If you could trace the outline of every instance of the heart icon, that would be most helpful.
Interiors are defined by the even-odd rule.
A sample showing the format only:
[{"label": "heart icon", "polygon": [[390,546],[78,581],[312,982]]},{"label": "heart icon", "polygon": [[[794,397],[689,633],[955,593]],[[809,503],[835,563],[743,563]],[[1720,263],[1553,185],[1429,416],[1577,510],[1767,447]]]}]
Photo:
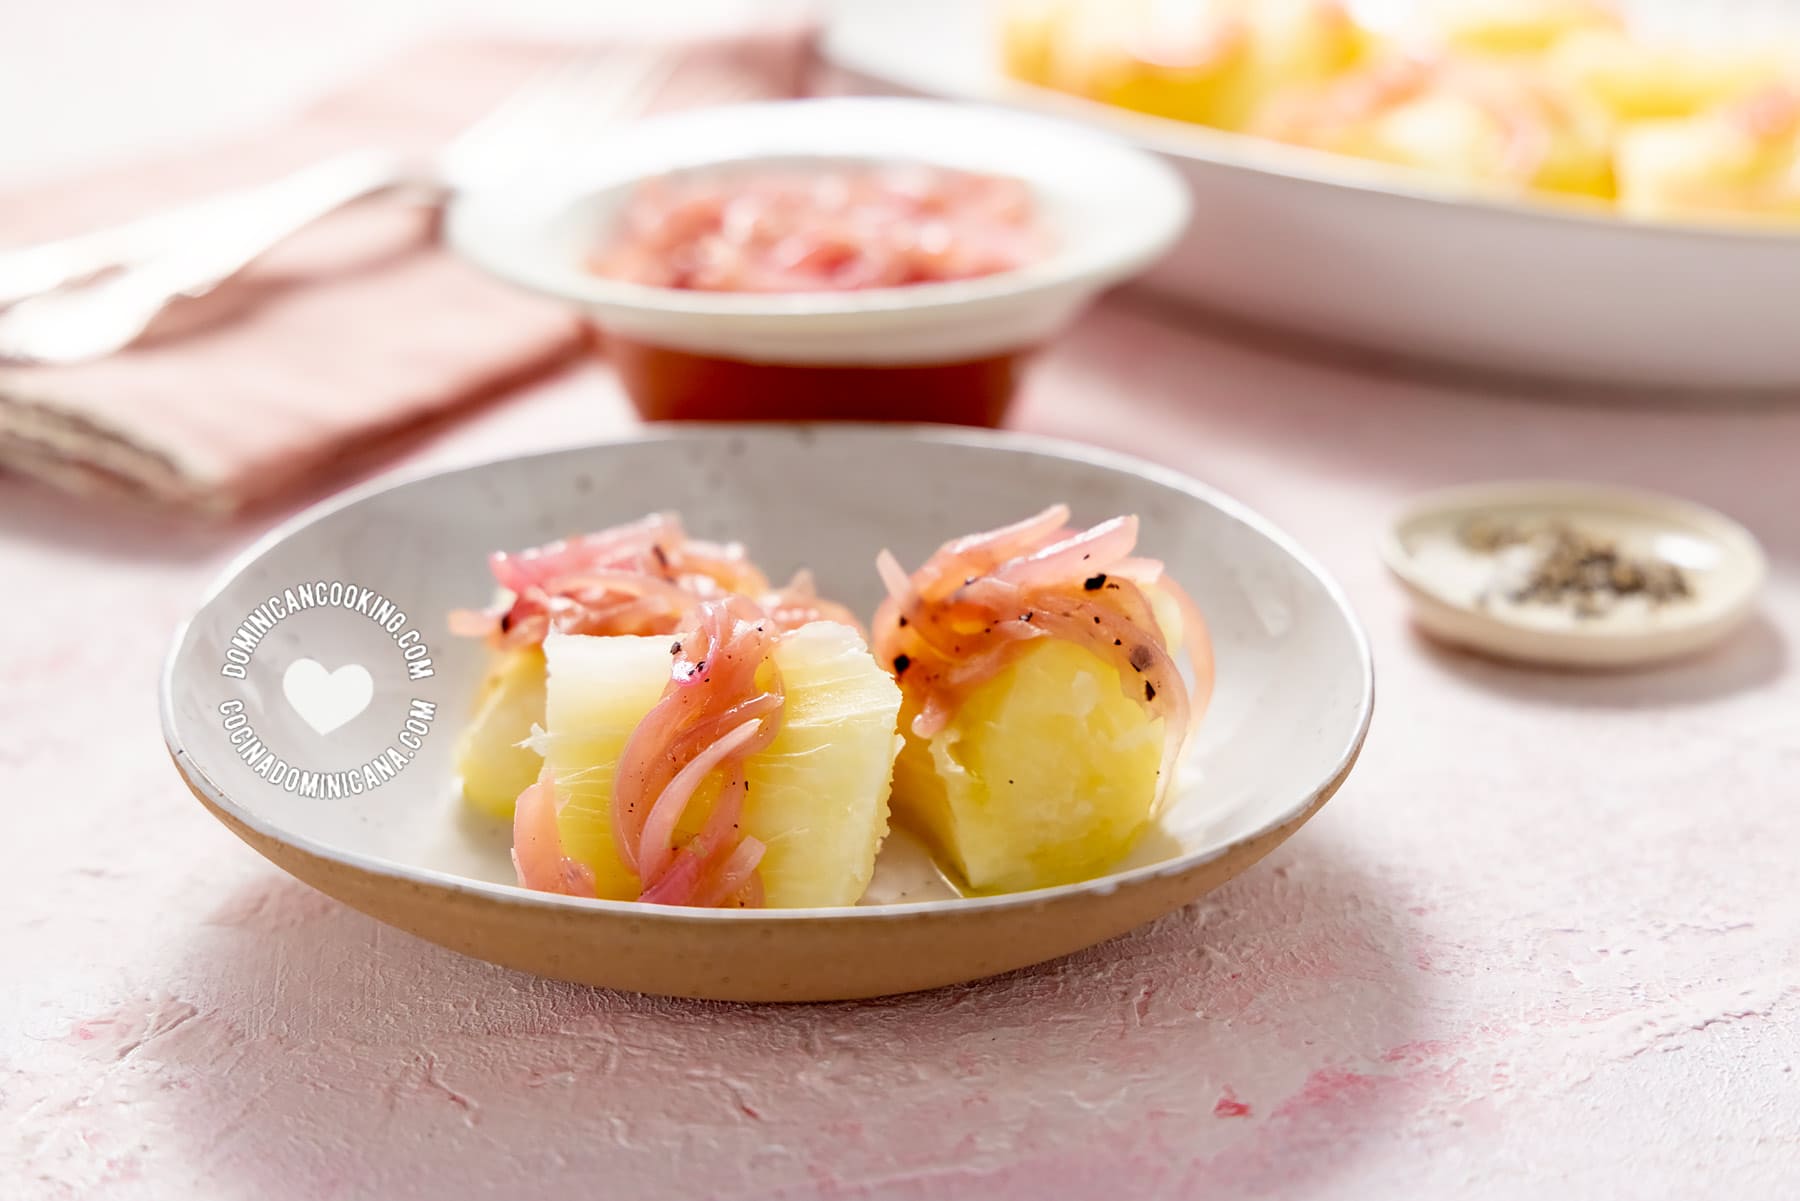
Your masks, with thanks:
[{"label": "heart icon", "polygon": [[373,681],[369,672],[358,664],[349,664],[329,673],[322,664],[309,658],[301,658],[292,662],[284,673],[282,681],[284,695],[295,712],[320,735],[328,734],[355,718],[367,708],[373,697]]}]

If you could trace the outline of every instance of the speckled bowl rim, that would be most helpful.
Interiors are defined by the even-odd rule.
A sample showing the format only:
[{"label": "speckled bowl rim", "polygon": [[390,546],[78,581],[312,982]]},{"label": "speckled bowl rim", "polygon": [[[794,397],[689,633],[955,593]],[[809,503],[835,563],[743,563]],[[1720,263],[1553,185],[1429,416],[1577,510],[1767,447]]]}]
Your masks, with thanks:
[{"label": "speckled bowl rim", "polygon": [[289,833],[231,799],[190,757],[173,727],[175,672],[196,616],[258,559],[300,530],[374,496],[429,479],[480,472],[501,462],[549,458],[580,450],[676,441],[699,436],[869,427],[852,423],[764,423],[687,423],[519,455],[499,455],[459,466],[397,472],[344,491],[275,526],[238,554],[216,576],[195,605],[195,613],[177,626],[159,678],[159,705],[163,740],[186,785],[211,809],[265,838],[327,861],[341,863],[357,871],[507,903],[608,914],[667,922],[874,921],[924,914],[1033,907],[1080,894],[1101,896],[1141,883],[1182,874],[1307,820],[1341,785],[1358,759],[1371,723],[1374,703],[1374,665],[1369,638],[1339,584],[1288,534],[1240,502],[1176,470],[1121,453],[1045,436],[929,425],[894,425],[881,431],[897,439],[989,449],[1017,449],[1138,475],[1209,505],[1268,539],[1320,585],[1353,636],[1361,678],[1354,727],[1328,772],[1275,817],[1219,846],[1076,883],[1000,895],[872,905],[780,909],[700,910],[636,902],[567,897],[472,878],[343,849]]}]

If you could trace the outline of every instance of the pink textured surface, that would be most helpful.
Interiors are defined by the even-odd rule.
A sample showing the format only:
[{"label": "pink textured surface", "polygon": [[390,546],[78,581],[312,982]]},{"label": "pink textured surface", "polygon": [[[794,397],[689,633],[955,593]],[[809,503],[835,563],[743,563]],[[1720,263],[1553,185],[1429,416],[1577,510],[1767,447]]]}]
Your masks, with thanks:
[{"label": "pink textured surface", "polygon": [[[1383,695],[1364,761],[1337,800],[1274,857],[1199,905],[1084,955],[989,982],[872,1004],[770,1008],[656,1001],[543,982],[460,958],[384,928],[287,880],[204,815],[167,767],[152,700],[164,639],[223,561],[266,522],[190,532],[94,511],[0,479],[0,759],[8,865],[0,891],[0,1198],[470,1198],[509,1194],[743,1198],[1368,1197],[1788,1198],[1800,1179],[1800,785],[1800,487],[1800,408],[1726,409],[1549,401],[1378,377],[1249,346],[1114,303],[1057,348],[1029,388],[1022,425],[1138,451],[1225,487],[1289,528],[1342,579],[1374,639]],[[1765,539],[1774,572],[1760,617],[1716,654],[1652,673],[1573,677],[1529,672],[1434,649],[1415,638],[1371,548],[1381,521],[1413,490],[1483,477],[1549,474],[1651,485],[1721,506]],[[410,447],[410,466],[605,435],[628,425],[627,409],[603,369],[587,369]]]},{"label": "pink textured surface", "polygon": [[[525,1179],[540,1187],[607,1180],[614,1196],[841,1197],[1308,1195],[1688,1197],[1727,1185],[1738,1198],[1790,1197],[1800,1161],[1800,910],[1791,885],[1800,836],[1795,794],[1800,525],[1785,472],[1800,435],[1800,412],[1633,410],[1464,394],[1274,357],[1114,304],[1058,348],[1032,386],[1025,426],[1132,447],[1225,486],[1286,524],[1344,580],[1375,641],[1384,695],[1363,763],[1337,800],[1272,859],[1197,906],[1090,953],[986,983],[859,1005],[764,1008],[649,1000],[544,982],[471,962],[386,929],[285,879],[208,819],[162,761],[151,700],[161,642],[223,557],[252,531],[168,535],[120,518],[107,528],[14,482],[0,483],[0,576],[31,585],[1,628],[0,758],[9,784],[5,1015],[0,1040],[0,1196],[478,1197]],[[1480,476],[1565,472],[1670,487],[1736,512],[1767,540],[1776,568],[1762,616],[1715,655],[1653,673],[1588,677],[1532,673],[1433,649],[1414,637],[1370,547],[1378,522],[1411,489]],[[493,410],[410,457],[444,463],[622,429],[629,418],[609,378],[595,368]]]}]

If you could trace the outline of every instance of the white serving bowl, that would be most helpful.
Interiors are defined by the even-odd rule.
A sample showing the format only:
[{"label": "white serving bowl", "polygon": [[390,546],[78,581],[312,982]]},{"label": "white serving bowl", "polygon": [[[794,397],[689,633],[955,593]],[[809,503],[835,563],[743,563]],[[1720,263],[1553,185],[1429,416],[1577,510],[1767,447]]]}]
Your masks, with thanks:
[{"label": "white serving bowl", "polygon": [[1800,234],[1783,229],[1638,222],[1547,200],[1497,198],[1416,173],[1125,110],[1005,79],[985,5],[957,0],[843,0],[824,46],[845,87],[1011,105],[1080,120],[1158,154],[1179,173],[1193,197],[1195,220],[1146,285],[1200,308],[1366,350],[1517,376],[1639,388],[1775,391],[1787,396],[1800,387],[1800,345],[1791,315],[1800,299]]},{"label": "white serving bowl", "polygon": [[[454,250],[505,280],[580,307],[616,342],[725,362],[831,371],[871,368],[921,370],[1015,355],[1051,340],[1098,292],[1145,269],[1177,239],[1189,215],[1185,189],[1167,166],[1113,138],[1052,118],[975,106],[912,100],[830,99],[767,102],[705,109],[648,119],[570,150],[556,166],[506,188],[461,196],[448,209],[445,234]],[[647,286],[600,277],[584,267],[624,199],[643,180],[671,173],[727,173],[807,163],[826,165],[915,163],[1018,178],[1027,184],[1052,242],[1046,257],[1019,269],[970,280],[855,291],[775,294],[717,293]],[[913,396],[909,411],[794,412],[791,406],[744,416],[918,418],[929,397]],[[879,386],[875,374],[861,370],[842,386]],[[642,402],[642,381],[622,362],[627,384]]]},{"label": "white serving bowl", "polygon": [[[1340,591],[1290,539],[1233,500],[1168,469],[1070,444],[969,429],[767,425],[662,427],[646,437],[506,460],[352,492],[272,533],[227,570],[177,637],[163,676],[163,734],[183,778],[213,814],[281,868],[375,917],[459,951],[546,975],[650,992],[749,1000],[852,998],[925,988],[1009,970],[1088,946],[1179,907],[1251,865],[1311,817],[1348,776],[1374,706],[1370,647]],[[450,637],[443,615],[491,597],[487,554],[674,508],[697,536],[742,538],[772,576],[810,565],[823,591],[867,615],[883,593],[872,559],[884,545],[914,564],[949,537],[1009,521],[1062,499],[1082,523],[1137,512],[1145,553],[1161,557],[1207,617],[1217,664],[1215,696],[1193,737],[1166,812],[1112,874],[1072,885],[972,899],[951,894],[899,836],[885,842],[863,905],[836,909],[699,910],[551,895],[518,888],[507,856],[509,829],[472,819],[457,786],[452,751],[488,662],[480,642]],[[354,582],[406,611],[392,627],[422,630],[434,674],[414,680],[398,635],[358,611],[321,606],[283,617],[245,656],[232,643],[248,612],[307,581]],[[359,795],[305,796],[245,763],[245,727],[285,761],[319,774],[356,768],[402,736],[416,700],[436,705],[436,720],[392,777]],[[318,734],[288,689],[287,674],[298,659],[313,659],[318,677],[365,675],[372,688],[351,720]]]}]

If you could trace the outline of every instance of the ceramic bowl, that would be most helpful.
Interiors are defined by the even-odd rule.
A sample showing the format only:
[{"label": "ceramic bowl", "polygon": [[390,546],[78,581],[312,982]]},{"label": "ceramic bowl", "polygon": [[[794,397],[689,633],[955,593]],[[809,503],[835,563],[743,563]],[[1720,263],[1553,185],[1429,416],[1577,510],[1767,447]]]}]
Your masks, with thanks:
[{"label": "ceramic bowl", "polygon": [[[958,0],[840,0],[823,47],[842,88],[1011,105],[1088,124],[1157,154],[1178,173],[1193,199],[1194,219],[1179,242],[1145,281],[1147,287],[1195,306],[1354,348],[1515,376],[1656,390],[1767,390],[1783,401],[1800,394],[1800,363],[1789,317],[1800,297],[1800,236],[1793,228],[1638,222],[1571,203],[1495,195],[1373,163],[1139,113],[1005,79],[990,6]],[[1715,26],[1776,5],[1673,5],[1637,0],[1628,10],[1684,10]]]},{"label": "ceramic bowl", "polygon": [[[1283,534],[1233,500],[1177,473],[1108,453],[1022,436],[931,428],[766,425],[664,427],[642,438],[515,458],[350,493],[275,531],[230,567],[174,641],[161,686],[164,733],[179,772],[206,807],[259,852],[304,881],[384,921],[455,950],[543,975],[653,993],[744,1000],[814,1000],[890,994],[968,980],[1056,957],[1121,933],[1191,901],[1249,866],[1288,836],[1337,790],[1356,760],[1373,708],[1369,644],[1336,585]],[[666,509],[678,510],[696,536],[743,538],[773,576],[810,564],[825,592],[869,613],[881,595],[872,559],[882,546],[915,563],[951,536],[1015,519],[1060,498],[1085,522],[1128,511],[1142,516],[1142,545],[1187,586],[1212,627],[1218,688],[1180,774],[1182,785],[1160,822],[1112,875],[1068,886],[973,900],[952,895],[903,838],[889,840],[864,904],[844,909],[700,911],[552,896],[516,887],[508,860],[508,831],[468,817],[452,767],[452,748],[484,667],[485,648],[447,633],[445,612],[491,598],[485,555]]]},{"label": "ceramic bowl", "polygon": [[[1750,616],[1767,575],[1766,555],[1750,531],[1716,511],[1680,499],[1644,491],[1561,481],[1506,481],[1442,489],[1413,498],[1395,518],[1381,543],[1384,562],[1409,595],[1419,628],[1442,641],[1521,662],[1560,667],[1616,668],[1655,663],[1701,651],[1728,636]],[[1476,521],[1537,525],[1556,521],[1617,544],[1624,553],[1662,560],[1683,570],[1690,596],[1654,606],[1639,599],[1609,606],[1603,612],[1583,616],[1566,606],[1506,601],[1495,556],[1470,550],[1463,542],[1462,533]]]},{"label": "ceramic bowl", "polygon": [[[1138,273],[1170,246],[1188,220],[1187,196],[1175,175],[1152,156],[1075,125],[1029,114],[930,101],[839,99],[770,102],[709,108],[645,120],[572,152],[553,169],[508,188],[459,196],[446,212],[446,236],[453,249],[504,280],[577,306],[601,327],[627,390],[648,417],[816,418],[996,423],[1016,386],[1025,356],[1057,335],[1102,289]],[[1051,245],[1045,258],[1019,269],[977,279],[858,291],[774,294],[718,293],[645,286],[601,277],[584,268],[621,204],[643,180],[664,175],[728,175],[753,168],[914,163],[1017,178],[1028,184]]]}]

